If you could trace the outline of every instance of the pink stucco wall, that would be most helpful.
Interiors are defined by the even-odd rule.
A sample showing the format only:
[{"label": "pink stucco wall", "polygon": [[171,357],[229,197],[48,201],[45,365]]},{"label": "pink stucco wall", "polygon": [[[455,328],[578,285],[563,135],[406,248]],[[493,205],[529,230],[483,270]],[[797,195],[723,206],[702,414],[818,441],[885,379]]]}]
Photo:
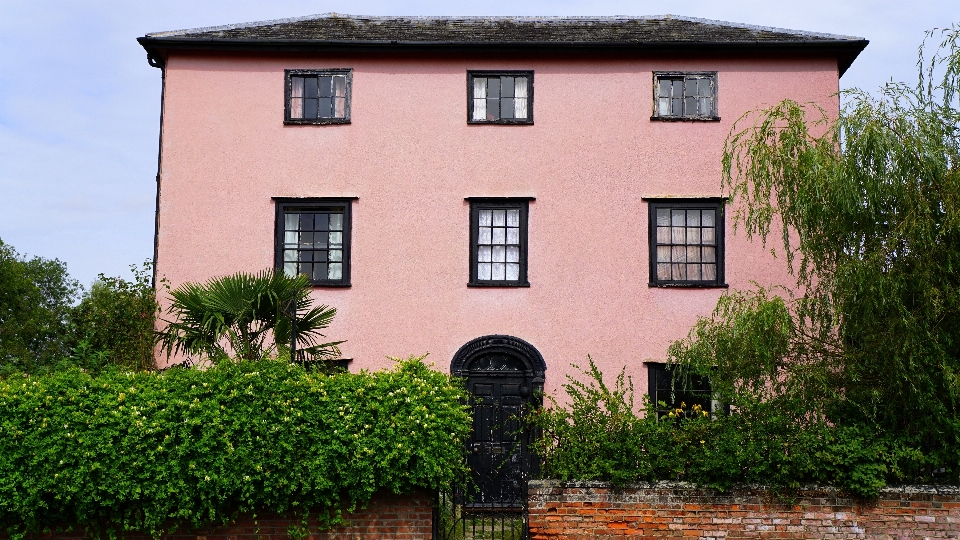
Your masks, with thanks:
[{"label": "pink stucco wall", "polygon": [[[343,356],[355,358],[351,369],[388,367],[387,357],[426,353],[444,371],[460,345],[487,334],[507,334],[526,340],[539,349],[548,364],[546,391],[555,394],[573,362],[584,363],[588,354],[610,375],[625,367],[641,392],[647,384],[643,361],[662,360],[668,343],[685,335],[698,316],[709,314],[722,289],[665,289],[648,287],[647,196],[720,196],[720,151],[733,122],[747,111],[788,97],[836,111],[838,79],[835,58],[684,59],[680,58],[418,57],[206,55],[179,53],[167,60],[158,271],[172,286],[241,270],[256,271],[273,265],[275,207],[271,197],[359,197],[353,207],[352,288],[317,288],[315,298],[339,310],[328,337],[345,340]],[[468,288],[469,208],[465,196],[533,196],[529,212],[529,288]],[[324,126],[284,126],[284,69],[353,68],[352,124]],[[535,70],[535,126],[466,125],[466,70],[471,69]],[[653,70],[717,70],[721,122],[651,122]],[[766,248],[735,233],[727,207],[726,279],[733,289],[787,282],[782,259],[774,261]]]}]

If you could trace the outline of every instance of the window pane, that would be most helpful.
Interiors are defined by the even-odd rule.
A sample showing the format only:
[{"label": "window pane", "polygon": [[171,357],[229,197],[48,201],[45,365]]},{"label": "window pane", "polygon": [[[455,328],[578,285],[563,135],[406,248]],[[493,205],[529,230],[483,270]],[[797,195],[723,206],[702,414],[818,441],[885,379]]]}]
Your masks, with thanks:
[{"label": "window pane", "polygon": [[699,100],[699,114],[705,116],[713,116],[712,104],[712,100],[708,97],[701,97]]},{"label": "window pane", "polygon": [[300,232],[299,245],[301,249],[308,249],[313,247],[314,236],[312,232]]},{"label": "window pane", "polygon": [[312,278],[314,281],[327,280],[328,276],[327,264],[323,263],[318,264],[313,264],[313,273]]},{"label": "window pane", "polygon": [[506,279],[508,280],[515,281],[519,280],[519,264],[508,263],[506,266]]},{"label": "window pane", "polygon": [[661,116],[669,116],[671,113],[671,100],[668,98],[659,98],[659,102],[658,113]]},{"label": "window pane", "polygon": [[493,210],[492,215],[493,225],[499,227],[505,226],[505,210]]},{"label": "window pane", "polygon": [[320,76],[317,78],[318,92],[317,96],[321,98],[328,98],[333,95],[332,90],[332,76]]},{"label": "window pane", "polygon": [[285,274],[291,277],[295,277],[297,275],[296,262],[284,262],[283,269]]},{"label": "window pane", "polygon": [[702,210],[702,222],[703,226],[715,226],[715,210]]},{"label": "window pane", "polygon": [[343,75],[333,76],[333,95],[339,97],[346,97],[346,76]]},{"label": "window pane", "polygon": [[716,248],[712,247],[702,247],[702,256],[704,262],[716,262]]},{"label": "window pane", "polygon": [[338,246],[342,244],[342,232],[329,232],[329,240],[331,247]]},{"label": "window pane", "polygon": [[668,79],[661,79],[660,82],[659,93],[659,97],[667,98],[671,97],[672,81]]},{"label": "window pane", "polygon": [[303,79],[304,83],[304,98],[318,98],[317,89],[317,81],[316,77],[306,77]]},{"label": "window pane", "polygon": [[520,211],[517,209],[511,209],[506,211],[506,225],[510,227],[519,227],[519,215]]},{"label": "window pane", "polygon": [[491,265],[488,263],[482,263],[478,265],[478,280],[491,280]]},{"label": "window pane", "polygon": [[505,246],[492,246],[492,260],[495,262],[505,262]]},{"label": "window pane", "polygon": [[686,249],[686,260],[689,262],[696,262],[696,263],[700,262],[700,247],[696,246],[688,246]]},{"label": "window pane", "polygon": [[299,274],[307,274],[308,278],[313,279],[313,265],[309,263],[300,263],[298,269]]},{"label": "window pane", "polygon": [[290,114],[292,119],[302,119],[304,112],[303,98],[291,98],[291,109]]},{"label": "window pane", "polygon": [[703,264],[702,267],[702,280],[714,281],[717,279],[716,272],[716,264]]},{"label": "window pane", "polygon": [[671,243],[671,231],[670,227],[657,227],[657,240],[656,240],[658,244],[667,244]]},{"label": "window pane", "polygon": [[670,280],[671,278],[670,264],[657,264],[657,280]]},{"label": "window pane", "polygon": [[313,247],[317,249],[325,249],[328,247],[327,240],[328,238],[327,233],[321,233],[315,233],[314,238]]},{"label": "window pane", "polygon": [[304,77],[291,77],[291,98],[302,98],[304,93]]},{"label": "window pane", "polygon": [[682,246],[675,246],[671,248],[671,258],[672,262],[685,262],[686,248]]},{"label": "window pane", "polygon": [[328,252],[329,260],[332,261],[337,262],[342,261],[342,251],[340,250],[331,250]]},{"label": "window pane", "polygon": [[334,280],[338,280],[342,279],[342,263],[330,263],[328,270],[328,279]]},{"label": "window pane", "polygon": [[700,244],[701,242],[700,237],[700,233],[701,229],[697,228],[688,228],[686,232],[687,232],[687,237],[686,242],[689,244]]},{"label": "window pane", "polygon": [[498,99],[487,98],[486,103],[486,120],[500,120],[500,103]]},{"label": "window pane", "polygon": [[488,78],[487,81],[487,99],[498,99],[501,97],[500,92],[500,86],[501,82],[499,78]]},{"label": "window pane", "polygon": [[687,216],[686,222],[687,226],[700,226],[700,210],[686,210]]},{"label": "window pane", "polygon": [[671,244],[686,244],[685,233],[686,229],[683,227],[672,227],[672,233]]},{"label": "window pane", "polygon": [[657,262],[670,262],[670,258],[671,248],[668,246],[657,246]]},{"label": "window pane", "polygon": [[515,106],[513,98],[501,98],[501,118],[506,119],[513,119],[514,117]]},{"label": "window pane", "polygon": [[518,119],[529,119],[527,104],[527,98],[515,98],[514,105],[514,117]]},{"label": "window pane", "polygon": [[314,214],[310,213],[306,213],[302,214],[299,214],[299,229],[305,231],[312,231],[314,228]]},{"label": "window pane", "polygon": [[330,215],[325,213],[319,213],[315,215],[314,224],[314,230],[321,231],[327,231],[328,229]]},{"label": "window pane", "polygon": [[662,226],[670,225],[670,210],[663,208],[658,208],[656,213],[657,225]]},{"label": "window pane", "polygon": [[507,244],[512,244],[514,245],[519,244],[519,228],[507,228]]},{"label": "window pane", "polygon": [[698,79],[686,79],[684,87],[684,96],[686,97],[697,96]]},{"label": "window pane", "polygon": [[490,244],[492,240],[491,228],[487,227],[480,227],[479,230],[478,240],[478,244]]},{"label": "window pane", "polygon": [[702,279],[701,268],[701,264],[687,264],[687,280],[696,280],[698,281]]},{"label": "window pane", "polygon": [[515,246],[511,246],[506,248],[506,261],[510,263],[519,263],[520,259],[520,252],[519,247]]},{"label": "window pane", "polygon": [[676,116],[682,116],[682,98],[673,98],[672,101],[672,108],[671,115]]},{"label": "window pane", "polygon": [[481,210],[479,214],[479,222],[480,226],[490,226],[492,223],[492,210]]},{"label": "window pane", "polygon": [[492,229],[492,244],[506,244],[505,232],[504,228],[497,227]]},{"label": "window pane", "polygon": [[295,231],[286,231],[284,234],[284,245],[294,245],[298,243],[298,233]]},{"label": "window pane", "polygon": [[343,214],[329,214],[329,230],[336,231],[343,231]]},{"label": "window pane", "polygon": [[324,251],[313,251],[313,260],[316,262],[327,262],[328,252]]},{"label": "window pane", "polygon": [[478,249],[478,262],[489,262],[492,260],[491,251],[491,247],[487,246],[480,246]]},{"label": "window pane", "polygon": [[333,117],[338,118],[345,118],[346,114],[345,110],[346,98],[338,97],[334,99],[334,112]]},{"label": "window pane", "polygon": [[674,209],[671,213],[671,221],[672,225],[676,227],[685,225],[685,211],[681,209],[681,210]]},{"label": "window pane", "polygon": [[317,99],[304,99],[304,108],[303,118],[308,119],[313,119],[317,118]]},{"label": "window pane", "polygon": [[687,97],[684,104],[685,110],[685,114],[689,116],[693,116],[697,114],[697,104],[698,100],[694,97]]},{"label": "window pane", "polygon": [[709,245],[715,245],[715,229],[711,228],[703,228],[702,231],[702,244]]},{"label": "window pane", "polygon": [[492,264],[491,280],[505,280],[505,264],[496,262]]},{"label": "window pane", "polygon": [[295,213],[286,213],[284,217],[284,226],[285,230],[297,230],[299,223],[299,214]]},{"label": "window pane", "polygon": [[318,100],[317,118],[333,118],[333,103],[332,98],[326,97]]},{"label": "window pane", "polygon": [[287,249],[283,251],[283,258],[284,262],[296,262],[298,253],[296,249]]},{"label": "window pane", "polygon": [[510,76],[503,76],[500,78],[501,88],[501,98],[513,98],[515,90],[515,81],[514,77]]},{"label": "window pane", "polygon": [[677,280],[686,280],[686,264],[671,264],[672,272],[672,279]]}]

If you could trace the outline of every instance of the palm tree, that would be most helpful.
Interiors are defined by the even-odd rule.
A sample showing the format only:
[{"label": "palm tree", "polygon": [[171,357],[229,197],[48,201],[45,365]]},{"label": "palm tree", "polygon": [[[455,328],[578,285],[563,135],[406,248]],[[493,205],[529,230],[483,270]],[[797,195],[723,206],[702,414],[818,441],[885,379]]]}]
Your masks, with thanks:
[{"label": "palm tree", "polygon": [[187,282],[171,293],[173,301],[167,312],[175,317],[157,336],[162,349],[168,355],[180,353],[205,357],[215,362],[231,358],[258,360],[278,354],[290,354],[291,318],[295,321],[297,358],[318,359],[337,358],[340,354],[338,345],[344,341],[322,343],[323,335],[320,331],[330,325],[337,309],[325,305],[315,306],[309,294],[311,287],[306,275],[291,277],[278,270],[268,269],[255,274],[241,272],[231,275],[212,278],[203,284]]}]

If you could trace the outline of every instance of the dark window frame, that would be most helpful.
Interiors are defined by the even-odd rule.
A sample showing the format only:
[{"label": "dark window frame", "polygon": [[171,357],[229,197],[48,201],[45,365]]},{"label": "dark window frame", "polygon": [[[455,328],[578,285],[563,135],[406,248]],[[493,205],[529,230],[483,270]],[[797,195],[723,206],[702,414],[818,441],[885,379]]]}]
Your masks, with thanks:
[{"label": "dark window frame", "polygon": [[[654,121],[700,121],[713,122],[720,121],[719,110],[719,95],[718,72],[714,71],[653,71],[653,113],[650,119]],[[659,107],[659,83],[662,78],[672,79],[683,78],[686,83],[687,78],[692,79],[710,78],[712,82],[712,109],[711,114],[707,115],[698,114],[694,115],[661,115]]]},{"label": "dark window frame", "polygon": [[[352,68],[333,68],[329,69],[284,69],[284,125],[328,125],[351,124],[352,94]],[[345,118],[291,118],[292,76],[309,76],[346,75],[345,94]]]},{"label": "dark window frame", "polygon": [[[648,204],[649,287],[706,288],[727,288],[725,277],[725,215],[726,197],[708,197],[706,198],[648,199],[644,199]],[[715,226],[716,244],[716,278],[712,280],[661,280],[657,278],[657,232],[656,211],[661,208],[672,209],[699,209],[703,210],[712,209],[716,210],[716,222]]]},{"label": "dark window frame", "polygon": [[[534,70],[467,70],[467,123],[473,125],[534,125]],[[505,119],[501,118],[497,120],[472,120],[473,104],[474,78],[479,77],[489,78],[503,76],[524,76],[528,78],[527,101],[527,108],[528,114],[526,119]]]},{"label": "dark window frame", "polygon": [[[647,394],[650,400],[650,404],[659,419],[683,403],[689,411],[694,404],[700,404],[707,413],[711,415],[721,413],[730,414],[730,405],[719,404],[721,406],[714,408],[718,404],[710,383],[709,378],[691,374],[688,382],[693,388],[679,388],[675,386],[678,382],[671,372],[668,365],[663,362],[646,362],[648,377]],[[660,386],[658,382],[668,377],[670,381],[670,388],[662,388],[671,395],[665,396],[659,396]],[[664,401],[666,408],[660,408],[659,401]]]},{"label": "dark window frame", "polygon": [[352,205],[357,197],[335,197],[325,198],[315,197],[305,198],[273,197],[276,209],[275,224],[275,253],[274,268],[282,270],[284,263],[283,259],[284,233],[285,225],[284,220],[285,210],[289,208],[303,208],[337,206],[343,207],[343,219],[342,266],[341,279],[337,280],[310,280],[313,287],[351,287],[352,219]]},{"label": "dark window frame", "polygon": [[[465,199],[470,202],[470,269],[468,287],[529,287],[527,271],[528,267],[528,226],[529,204],[532,199],[528,197],[514,198],[506,198],[474,197]],[[517,280],[478,280],[479,227],[479,211],[485,209],[519,209],[519,271]]]}]

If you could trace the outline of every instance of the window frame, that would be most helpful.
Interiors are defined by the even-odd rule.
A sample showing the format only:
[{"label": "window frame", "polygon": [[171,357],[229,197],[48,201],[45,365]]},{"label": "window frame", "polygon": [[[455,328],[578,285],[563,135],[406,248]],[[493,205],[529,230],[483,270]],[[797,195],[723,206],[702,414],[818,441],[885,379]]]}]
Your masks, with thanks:
[{"label": "window frame", "polygon": [[[649,282],[649,287],[688,288],[728,288],[725,278],[725,215],[726,197],[707,197],[703,198],[644,198],[648,205]],[[656,210],[661,208],[690,210],[695,209],[705,210],[710,209],[716,210],[716,268],[716,280],[658,280],[657,275],[657,235]]]},{"label": "window frame", "polygon": [[[711,122],[720,121],[719,110],[719,88],[717,71],[653,71],[652,95],[653,99],[653,113],[650,119],[654,121],[702,121]],[[677,78],[683,77],[685,82],[687,78],[712,78],[712,110],[710,115],[661,115],[659,111],[659,83],[661,78]]]},{"label": "window frame", "polygon": [[[474,125],[534,125],[534,70],[468,70],[466,80],[467,97],[466,104],[467,124]],[[527,105],[528,115],[526,119],[505,119],[501,118],[497,120],[472,120],[473,105],[474,77],[500,77],[504,76],[524,76],[528,78],[528,88]]]},{"label": "window frame", "polygon": [[283,239],[285,222],[284,218],[286,209],[295,207],[302,208],[333,206],[341,206],[343,210],[343,250],[342,262],[343,266],[340,280],[310,280],[312,287],[351,287],[352,218],[352,205],[357,197],[311,197],[305,198],[273,197],[276,209],[274,238],[275,246],[274,269],[283,270],[283,251],[284,243]]},{"label": "window frame", "polygon": [[[284,125],[324,125],[351,124],[352,94],[352,68],[332,68],[328,69],[284,69]],[[304,75],[325,76],[346,75],[345,92],[344,118],[291,118],[292,80],[293,76],[301,76]]]},{"label": "window frame", "polygon": [[[535,199],[529,197],[509,198],[477,197],[466,198],[470,205],[470,234],[469,259],[470,263],[468,287],[530,287],[527,272],[528,266],[528,228],[529,202]],[[485,209],[519,209],[519,271],[517,280],[478,280],[479,224],[479,211]]]}]

